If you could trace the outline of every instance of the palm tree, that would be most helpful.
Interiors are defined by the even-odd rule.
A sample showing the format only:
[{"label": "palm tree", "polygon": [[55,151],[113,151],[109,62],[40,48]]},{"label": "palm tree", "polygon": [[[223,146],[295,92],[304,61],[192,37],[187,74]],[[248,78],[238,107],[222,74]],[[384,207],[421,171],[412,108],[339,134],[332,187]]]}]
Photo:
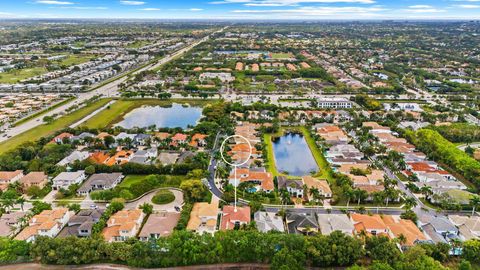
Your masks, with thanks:
[{"label": "palm tree", "polygon": [[421,193],[425,196],[425,199],[429,199],[427,198],[430,197],[433,193],[431,186],[424,186],[420,189]]},{"label": "palm tree", "polygon": [[286,205],[289,201],[290,203],[290,195],[286,189],[281,189],[280,192],[281,201],[283,205]]},{"label": "palm tree", "polygon": [[384,200],[384,194],[381,192],[376,192],[374,193],[373,194],[373,200],[376,205],[377,205],[377,211],[376,211],[378,215],[379,210],[379,206]]},{"label": "palm tree", "polygon": [[470,200],[469,204],[472,206],[472,213],[471,215],[473,216],[475,212],[476,208],[476,207],[480,206],[480,196],[473,196]]},{"label": "palm tree", "polygon": [[310,197],[311,196],[316,200],[320,197],[320,193],[318,189],[319,188],[311,187],[309,190]]},{"label": "palm tree", "polygon": [[350,200],[354,197],[354,193],[352,189],[350,188],[348,188],[348,189],[344,191],[344,195],[347,199],[347,209],[348,211]]},{"label": "palm tree", "polygon": [[417,206],[418,205],[417,201],[413,198],[411,197],[409,197],[405,199],[405,208],[409,210],[412,208]]},{"label": "palm tree", "polygon": [[397,239],[398,239],[398,241],[400,245],[404,245],[406,243],[407,239],[405,236],[406,235],[400,234]]},{"label": "palm tree", "polygon": [[16,203],[19,204],[20,204],[20,206],[23,213],[24,210],[24,205],[26,201],[23,197],[20,197],[16,199]]},{"label": "palm tree", "polygon": [[357,200],[357,206],[359,206],[361,201],[361,200],[365,199],[368,195],[366,191],[360,189],[356,189],[352,192],[354,192],[354,196]]}]

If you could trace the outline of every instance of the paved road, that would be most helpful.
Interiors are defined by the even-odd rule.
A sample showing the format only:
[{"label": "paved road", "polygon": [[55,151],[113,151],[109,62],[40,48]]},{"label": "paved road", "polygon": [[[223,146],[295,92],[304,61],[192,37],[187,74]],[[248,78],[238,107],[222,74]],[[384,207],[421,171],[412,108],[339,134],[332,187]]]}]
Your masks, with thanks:
[{"label": "paved road", "polygon": [[125,208],[128,209],[136,209],[140,207],[141,205],[145,203],[152,204],[153,206],[154,211],[158,212],[163,211],[174,212],[176,211],[175,207],[177,207],[181,208],[184,203],[183,194],[184,193],[179,190],[175,189],[169,189],[175,196],[175,200],[172,202],[168,204],[160,205],[154,204],[152,203],[152,199],[155,195],[160,189],[155,189],[146,194],[138,200],[132,202],[128,202],[125,204]]},{"label": "paved road", "polygon": [[480,148],[480,143],[472,143],[470,144],[465,144],[457,146],[457,148],[463,151],[465,151],[466,147],[469,146],[473,148]]},{"label": "paved road", "polygon": [[79,126],[87,121],[93,117],[100,112],[104,110],[111,105],[116,102],[116,100],[112,100],[100,108],[96,110],[90,114],[80,120],[69,126],[71,128],[75,128]]},{"label": "paved road", "polygon": [[210,164],[208,168],[209,174],[207,181],[208,180],[210,187],[210,192],[218,198],[221,199],[223,194],[223,192],[216,186],[215,181],[215,177],[216,167],[218,163],[216,159],[214,158],[217,151],[220,146],[219,141],[222,136],[219,131],[216,136],[215,140],[214,145],[211,152],[211,157]]}]

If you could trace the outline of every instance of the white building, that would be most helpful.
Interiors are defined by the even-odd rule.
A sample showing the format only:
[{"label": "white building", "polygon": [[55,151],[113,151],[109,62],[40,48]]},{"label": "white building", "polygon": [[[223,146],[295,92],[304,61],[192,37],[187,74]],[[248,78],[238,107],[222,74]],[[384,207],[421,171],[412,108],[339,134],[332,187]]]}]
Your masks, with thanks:
[{"label": "white building", "polygon": [[81,170],[80,171],[74,172],[63,172],[61,173],[53,179],[53,183],[52,187],[54,190],[67,189],[72,185],[75,184],[79,184],[85,180],[86,178],[85,171]]}]

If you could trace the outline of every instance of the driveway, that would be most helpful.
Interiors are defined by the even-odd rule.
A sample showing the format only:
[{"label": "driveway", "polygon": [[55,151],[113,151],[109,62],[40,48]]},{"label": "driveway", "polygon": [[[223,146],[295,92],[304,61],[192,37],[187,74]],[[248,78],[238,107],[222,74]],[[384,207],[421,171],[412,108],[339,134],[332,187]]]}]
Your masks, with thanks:
[{"label": "driveway", "polygon": [[135,209],[139,208],[142,204],[147,203],[153,205],[154,209],[154,211],[161,211],[176,212],[175,207],[176,206],[181,208],[184,202],[183,198],[183,194],[184,193],[179,190],[175,189],[167,189],[170,190],[175,196],[175,200],[169,204],[159,205],[152,203],[152,199],[155,195],[160,189],[155,189],[144,195],[144,196],[137,200],[125,203],[125,208],[128,209]]}]

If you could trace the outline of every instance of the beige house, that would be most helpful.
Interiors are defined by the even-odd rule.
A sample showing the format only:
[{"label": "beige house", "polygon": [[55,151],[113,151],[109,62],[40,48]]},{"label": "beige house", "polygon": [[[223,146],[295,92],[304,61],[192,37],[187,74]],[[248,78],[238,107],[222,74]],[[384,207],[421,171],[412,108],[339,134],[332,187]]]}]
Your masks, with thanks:
[{"label": "beige house", "polygon": [[123,210],[118,212],[111,216],[107,222],[107,227],[103,228],[102,234],[104,238],[107,242],[113,242],[124,241],[130,238],[135,237],[138,231],[139,231],[145,215],[139,208],[134,210]]},{"label": "beige house", "polygon": [[22,184],[24,191],[33,186],[36,186],[42,189],[47,185],[48,181],[48,176],[43,172],[31,172],[26,175],[22,177],[19,181]]},{"label": "beige house", "polygon": [[187,230],[193,231],[199,233],[199,234],[208,233],[212,234],[216,231],[216,227],[218,215],[218,200],[210,203],[203,202],[199,203],[195,203],[193,207],[191,212],[189,221],[187,225]]},{"label": "beige house", "polygon": [[15,238],[17,240],[24,240],[30,242],[34,240],[36,236],[42,236],[55,237],[62,229],[67,223],[73,213],[66,208],[58,208],[53,210],[44,210],[39,214],[32,217],[29,222],[27,227],[22,230]]},{"label": "beige house", "polygon": [[21,179],[24,175],[22,170],[17,170],[15,171],[0,171],[0,190],[4,191],[5,190],[8,188],[8,185],[16,182]]}]

